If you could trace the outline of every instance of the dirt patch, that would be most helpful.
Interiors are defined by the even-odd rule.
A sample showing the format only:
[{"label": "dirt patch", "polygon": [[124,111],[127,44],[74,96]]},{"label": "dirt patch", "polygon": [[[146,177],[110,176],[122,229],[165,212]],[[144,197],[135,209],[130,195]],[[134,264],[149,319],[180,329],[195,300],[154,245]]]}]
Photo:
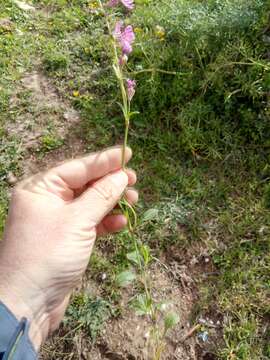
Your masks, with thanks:
[{"label": "dirt patch", "polygon": [[[5,125],[7,134],[19,139],[22,150],[25,154],[24,158],[23,175],[25,177],[44,169],[53,166],[57,163],[80,155],[84,152],[84,143],[73,130],[80,125],[80,117],[78,113],[66,100],[62,99],[47,77],[40,72],[36,71],[24,76],[21,80],[16,91],[10,101],[10,109],[14,114],[14,119],[7,121]],[[59,140],[63,141],[63,146],[57,149],[40,154],[38,151],[41,145],[43,137],[48,134]]]},{"label": "dirt patch", "polygon": [[[173,279],[168,269],[158,263],[151,270],[152,289],[153,297],[158,304],[164,301],[168,302],[170,309],[179,315],[180,321],[176,328],[169,333],[166,341],[167,345],[162,357],[164,359],[183,359],[187,360],[196,359],[196,353],[195,348],[196,342],[193,338],[187,339],[183,344],[182,340],[190,327],[189,316],[196,296],[196,292],[190,289],[183,289],[181,285]],[[150,342],[151,342],[150,336],[151,324],[145,317],[137,316],[129,306],[128,303],[132,294],[125,294],[121,304],[123,310],[121,318],[113,320],[106,325],[100,341],[97,347],[100,353],[90,357],[93,359],[113,359],[117,358],[122,359],[152,359]]]},{"label": "dirt patch", "polygon": [[[22,146],[27,149],[33,148],[38,145],[40,137],[44,134],[46,130],[51,128],[55,136],[64,137],[67,133],[69,128],[74,125],[79,121],[79,114],[65,101],[61,99],[56,90],[51,84],[49,80],[42,74],[38,72],[34,72],[25,76],[21,81],[15,93],[10,100],[10,110],[15,113],[14,120],[6,123],[7,134],[16,136],[20,138],[22,142]],[[19,107],[24,110],[17,111]]]},{"label": "dirt patch", "polygon": [[[111,318],[105,325],[100,335],[95,344],[92,343],[89,337],[79,330],[70,334],[68,342],[65,335],[70,333],[68,329],[63,329],[52,339],[45,346],[46,352],[43,351],[42,360],[53,359],[60,359],[54,351],[63,354],[62,359],[84,359],[99,360],[103,359],[116,360],[133,360],[137,359],[144,360],[154,359],[150,344],[150,338],[151,324],[146,317],[136,315],[133,309],[130,308],[130,300],[136,293],[136,289],[130,287],[122,291],[122,297],[119,305],[121,309],[121,315],[115,318]],[[181,277],[184,279],[184,283],[180,278],[179,272],[178,277],[174,277],[175,269],[168,265],[157,262],[152,267],[150,271],[150,275],[152,282],[152,289],[153,297],[157,303],[166,301],[169,305],[169,308],[179,315],[180,321],[176,327],[168,333],[166,340],[166,346],[161,359],[196,360],[216,360],[216,357],[210,348],[214,348],[211,343],[215,343],[218,332],[218,326],[208,318],[201,329],[196,321],[197,328],[191,322],[194,306],[198,300],[198,295],[195,284],[189,273],[190,269],[186,268],[181,268]],[[205,343],[201,336],[206,333],[203,328],[207,329],[208,340]],[[88,284],[95,281],[86,279],[83,284]],[[96,284],[92,289],[98,289],[100,285]]]}]

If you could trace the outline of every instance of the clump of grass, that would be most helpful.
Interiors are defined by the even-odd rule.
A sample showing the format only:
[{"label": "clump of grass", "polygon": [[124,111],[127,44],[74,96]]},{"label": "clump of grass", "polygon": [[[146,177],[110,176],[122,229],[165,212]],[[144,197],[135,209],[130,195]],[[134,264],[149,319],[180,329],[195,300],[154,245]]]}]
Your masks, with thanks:
[{"label": "clump of grass", "polygon": [[69,63],[68,58],[66,55],[60,53],[54,52],[52,53],[48,51],[48,52],[44,58],[43,60],[44,68],[47,71],[52,71],[52,72],[60,70],[66,70],[68,66]]},{"label": "clump of grass", "polygon": [[90,337],[94,342],[107,319],[111,316],[113,312],[111,306],[108,302],[103,299],[90,297],[85,294],[79,294],[74,297],[72,301],[67,310],[64,322],[66,325],[73,329],[83,329]]},{"label": "clump of grass", "polygon": [[38,151],[41,152],[46,152],[54,150],[60,147],[64,144],[64,139],[61,138],[53,134],[49,133],[48,133],[41,138],[41,145]]}]

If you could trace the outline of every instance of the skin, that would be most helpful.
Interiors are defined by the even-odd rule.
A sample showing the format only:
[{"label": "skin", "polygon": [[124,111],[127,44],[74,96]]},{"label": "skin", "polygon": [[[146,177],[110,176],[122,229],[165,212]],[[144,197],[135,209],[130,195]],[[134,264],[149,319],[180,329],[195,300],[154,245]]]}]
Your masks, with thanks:
[{"label": "skin", "polygon": [[[31,322],[29,335],[37,351],[49,334],[57,328],[62,319],[69,301],[70,295],[75,286],[79,283],[87,267],[94,244],[97,236],[121,230],[126,224],[126,218],[122,215],[114,215],[110,214],[124,193],[129,202],[133,204],[138,201],[138,193],[130,187],[136,183],[136,174],[131,170],[121,170],[121,159],[122,151],[120,147],[114,147],[98,153],[91,154],[83,158],[69,161],[58,166],[46,172],[35,175],[21,182],[14,188],[3,240],[0,246],[0,299],[11,310],[18,320],[25,316]],[[131,149],[126,149],[126,163],[131,159]]]}]

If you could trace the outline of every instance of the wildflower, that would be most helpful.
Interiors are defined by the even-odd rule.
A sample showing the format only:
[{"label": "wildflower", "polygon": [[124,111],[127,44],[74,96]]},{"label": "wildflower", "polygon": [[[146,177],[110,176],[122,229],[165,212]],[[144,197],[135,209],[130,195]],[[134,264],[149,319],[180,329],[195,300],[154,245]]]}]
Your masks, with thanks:
[{"label": "wildflower", "polygon": [[123,21],[117,21],[115,25],[115,30],[114,28],[113,34],[114,38],[119,41],[121,40],[121,37],[123,25]]},{"label": "wildflower", "polygon": [[136,27],[135,29],[134,27],[134,32],[138,34],[142,33],[143,31],[140,27]]},{"label": "wildflower", "polygon": [[135,94],[136,82],[136,81],[131,79],[127,79],[126,81],[127,91],[128,99],[130,102]]},{"label": "wildflower", "polygon": [[96,1],[91,1],[90,3],[89,1],[88,7],[91,9],[98,9],[99,7],[99,3]]},{"label": "wildflower", "polygon": [[79,91],[75,91],[77,90],[73,91],[73,96],[75,97],[79,97],[80,95]]},{"label": "wildflower", "polygon": [[134,7],[134,0],[110,0],[107,4],[107,6],[111,7],[115,7],[116,6],[120,3],[122,3],[128,10],[132,10]]},{"label": "wildflower", "polygon": [[161,26],[157,25],[155,29],[155,33],[156,37],[160,39],[160,40],[164,40],[165,36],[166,32],[165,34],[165,29]]},{"label": "wildflower", "polygon": [[123,55],[129,55],[132,51],[132,43],[133,43],[135,39],[135,35],[133,31],[133,29],[131,25],[129,25],[124,28],[123,23],[124,22],[118,21],[115,26],[115,31],[114,29],[113,35],[115,38],[119,43],[121,47]]},{"label": "wildflower", "polygon": [[121,0],[122,4],[129,10],[132,10],[134,7],[134,0]]}]

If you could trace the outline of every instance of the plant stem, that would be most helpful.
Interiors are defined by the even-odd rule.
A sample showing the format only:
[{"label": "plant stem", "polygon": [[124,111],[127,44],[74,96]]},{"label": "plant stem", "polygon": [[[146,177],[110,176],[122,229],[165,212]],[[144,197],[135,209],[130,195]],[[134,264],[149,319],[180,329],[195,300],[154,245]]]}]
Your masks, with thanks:
[{"label": "plant stem", "polygon": [[[113,56],[114,64],[113,68],[119,84],[121,92],[123,105],[122,109],[125,121],[125,131],[123,147],[122,152],[122,156],[121,165],[124,170],[125,166],[125,157],[128,139],[129,125],[129,111],[130,105],[127,96],[124,81],[122,70],[119,64],[118,53],[115,41],[112,41]],[[103,5],[101,1],[102,0],[98,0],[100,8],[102,11],[105,18],[106,24],[110,38],[111,37],[112,39],[113,35],[112,30],[109,22]]]},{"label": "plant stem", "polygon": [[[129,233],[134,243],[135,250],[139,261],[139,271],[141,276],[141,280],[144,288],[146,298],[150,300],[150,304],[149,318],[152,323],[152,326],[155,337],[156,347],[154,359],[160,359],[164,345],[160,340],[158,333],[157,318],[157,313],[155,307],[153,306],[151,292],[151,284],[148,280],[146,264],[141,259],[139,243],[134,232],[137,222],[137,216],[135,211],[125,198],[123,198],[119,203],[120,208],[127,217]],[[113,69],[120,87],[122,100],[121,108],[123,113],[125,124],[125,129],[122,153],[121,165],[122,169],[125,169],[125,159],[128,140],[130,120],[130,102],[125,85],[125,80],[122,67],[119,62],[118,50],[116,42],[113,38],[113,33],[107,16],[101,0],[98,0],[100,8],[105,18],[106,24],[111,41],[113,53]],[[175,75],[178,73],[169,72],[158,69],[154,69],[154,71]],[[147,72],[153,71],[153,69],[148,69]]]},{"label": "plant stem", "polygon": [[122,159],[121,164],[122,168],[125,168],[125,157],[127,145],[129,129],[129,123],[127,123],[125,127],[125,131],[124,140],[122,151]]}]

